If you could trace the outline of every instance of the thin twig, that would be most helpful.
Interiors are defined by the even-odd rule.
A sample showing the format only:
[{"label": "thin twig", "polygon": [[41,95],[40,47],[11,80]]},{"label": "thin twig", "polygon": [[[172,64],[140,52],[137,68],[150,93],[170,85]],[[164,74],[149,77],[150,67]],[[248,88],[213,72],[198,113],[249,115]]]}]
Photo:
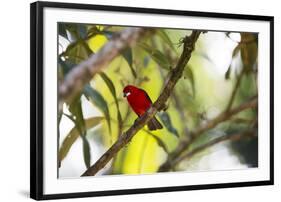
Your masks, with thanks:
[{"label": "thin twig", "polygon": [[230,99],[226,108],[226,111],[230,110],[232,106],[235,99],[235,97],[237,93],[240,86],[240,84],[242,80],[242,78],[245,72],[244,67],[243,69],[239,75],[237,79],[231,95]]},{"label": "thin twig", "polygon": [[197,147],[189,152],[181,156],[180,156],[174,160],[173,159],[172,165],[173,163],[173,167],[177,166],[178,164],[184,160],[190,159],[191,158],[198,153],[214,145],[228,140],[233,141],[237,141],[245,137],[255,136],[254,135],[254,131],[252,130],[246,130],[248,131],[240,132],[241,133],[227,134],[222,136],[209,141],[209,142],[206,143]]},{"label": "thin twig", "polygon": [[139,117],[131,127],[119,137],[119,138],[97,161],[94,165],[90,166],[81,176],[93,176],[105,166],[123,147],[131,141],[131,140],[140,129],[144,127],[151,118],[154,117],[157,111],[161,111],[172,92],[176,84],[181,77],[183,73],[185,67],[191,56],[191,54],[194,49],[195,43],[199,37],[201,31],[193,31],[191,35],[184,38],[183,43],[183,50],[178,62],[175,68],[171,70],[171,75],[170,73],[165,86],[162,92],[154,104],[148,110],[143,116]]},{"label": "thin twig", "polygon": [[257,107],[258,103],[258,101],[257,96],[249,101],[244,103],[237,107],[232,109],[233,110],[225,111],[223,112],[213,119],[209,121],[206,123],[200,125],[196,128],[190,132],[191,136],[191,139],[184,137],[183,138],[180,142],[176,149],[171,153],[170,154],[165,162],[159,167],[158,171],[161,172],[165,171],[169,171],[173,166],[172,162],[179,156],[189,149],[189,146],[201,135],[205,132],[215,127],[219,124],[230,119],[233,116],[243,111],[248,109]]}]

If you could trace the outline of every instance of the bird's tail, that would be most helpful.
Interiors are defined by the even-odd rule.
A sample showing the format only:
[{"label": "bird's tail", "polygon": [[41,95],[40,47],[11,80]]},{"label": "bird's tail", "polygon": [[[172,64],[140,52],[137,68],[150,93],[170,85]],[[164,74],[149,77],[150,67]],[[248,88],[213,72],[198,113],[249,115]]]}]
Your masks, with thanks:
[{"label": "bird's tail", "polygon": [[149,130],[153,130],[162,129],[163,127],[159,121],[154,117],[147,123],[147,125],[149,129]]}]

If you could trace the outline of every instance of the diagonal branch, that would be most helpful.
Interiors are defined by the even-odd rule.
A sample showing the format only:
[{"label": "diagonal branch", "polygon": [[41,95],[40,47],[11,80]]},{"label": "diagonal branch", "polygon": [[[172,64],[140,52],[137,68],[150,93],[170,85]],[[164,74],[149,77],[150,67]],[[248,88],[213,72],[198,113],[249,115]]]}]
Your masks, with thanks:
[{"label": "diagonal branch", "polygon": [[230,110],[234,102],[235,98],[236,95],[240,86],[240,84],[242,80],[242,78],[245,73],[244,67],[243,69],[240,74],[239,74],[234,87],[229,101],[226,108],[226,111]]},{"label": "diagonal branch", "polygon": [[173,162],[173,167],[174,167],[180,163],[181,161],[186,160],[191,158],[198,153],[202,151],[219,143],[230,140],[231,141],[236,141],[240,140],[245,137],[254,137],[255,135],[254,130],[245,130],[247,131],[239,132],[240,133],[227,134],[216,138],[204,144],[199,146],[187,153],[183,155],[176,158]]},{"label": "diagonal branch", "polygon": [[200,125],[192,131],[190,132],[191,136],[191,139],[189,138],[182,139],[180,143],[176,149],[168,156],[168,158],[165,163],[164,163],[159,167],[158,171],[160,172],[169,171],[173,167],[174,161],[175,159],[189,149],[189,146],[201,135],[205,132],[215,127],[219,124],[230,119],[233,116],[245,110],[257,107],[258,103],[258,100],[256,96],[252,99],[244,103],[239,106],[228,111],[225,111],[218,115],[218,116],[211,120],[206,123]]},{"label": "diagonal branch", "polygon": [[151,29],[145,28],[127,28],[111,39],[100,51],[95,54],[91,55],[89,58],[78,65],[68,74],[66,76],[64,80],[59,87],[59,95],[60,101],[71,102],[72,99],[81,91],[85,84],[89,82],[92,77],[104,67],[107,65],[125,49],[131,46],[140,38],[147,32]]},{"label": "diagonal branch", "polygon": [[130,141],[140,129],[144,127],[149,120],[159,111],[164,107],[166,102],[171,94],[176,84],[181,77],[184,69],[191,56],[191,54],[194,49],[195,43],[199,37],[201,31],[193,31],[190,36],[186,36],[183,40],[183,50],[178,62],[175,68],[171,70],[168,79],[164,88],[162,92],[152,107],[150,107],[146,113],[135,121],[135,122],[127,131],[123,133],[115,143],[98,159],[96,163],[86,170],[81,176],[93,176],[99,171]]}]

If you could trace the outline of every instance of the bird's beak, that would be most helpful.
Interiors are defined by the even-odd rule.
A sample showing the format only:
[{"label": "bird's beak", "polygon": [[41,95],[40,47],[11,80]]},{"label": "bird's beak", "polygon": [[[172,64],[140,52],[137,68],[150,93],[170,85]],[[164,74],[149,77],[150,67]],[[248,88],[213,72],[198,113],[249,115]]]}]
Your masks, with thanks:
[{"label": "bird's beak", "polygon": [[128,97],[130,94],[130,92],[125,93],[124,91],[123,96],[124,97]]}]

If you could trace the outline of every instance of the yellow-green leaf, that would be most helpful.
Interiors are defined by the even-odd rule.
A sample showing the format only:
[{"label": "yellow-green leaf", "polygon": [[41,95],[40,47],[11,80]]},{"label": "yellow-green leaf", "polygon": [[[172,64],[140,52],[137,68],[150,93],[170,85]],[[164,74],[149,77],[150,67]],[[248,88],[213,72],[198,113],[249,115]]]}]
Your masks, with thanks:
[{"label": "yellow-green leaf", "polygon": [[151,132],[147,130],[144,131],[148,134],[152,137],[153,137],[156,142],[157,142],[158,146],[160,146],[168,155],[169,153],[168,148],[167,147],[162,139],[156,135]]},{"label": "yellow-green leaf", "polygon": [[69,45],[66,50],[62,55],[66,58],[71,62],[75,64],[78,64],[88,58],[93,52],[89,47],[87,43],[83,40],[80,40],[76,42]]},{"label": "yellow-green leaf", "polygon": [[148,45],[143,43],[140,43],[139,46],[148,53],[153,60],[161,67],[168,70],[171,68],[171,65],[169,61],[165,55],[163,53],[156,49],[151,47],[151,46]]},{"label": "yellow-green leaf", "polygon": [[134,68],[133,67],[133,56],[132,49],[130,48],[125,49],[122,53],[122,55],[127,62],[134,77],[135,79],[137,76],[137,74]]},{"label": "yellow-green leaf", "polygon": [[99,73],[101,77],[104,81],[108,87],[111,93],[115,100],[116,98],[117,100],[116,95],[116,91],[114,85],[112,81],[105,73],[101,72]]},{"label": "yellow-green leaf", "polygon": [[171,49],[176,52],[176,50],[173,43],[170,38],[169,35],[164,31],[166,30],[160,29],[157,31],[157,35],[167,44],[168,44]]},{"label": "yellow-green leaf", "polygon": [[[73,144],[78,138],[80,135],[79,130],[75,127],[71,129],[71,130],[65,138],[59,150],[59,161],[61,162],[67,155],[70,149]],[[93,127],[98,125],[104,118],[102,117],[91,117],[93,118],[86,119],[85,122],[85,128],[88,129],[93,128]]]},{"label": "yellow-green leaf", "polygon": [[179,137],[179,135],[177,129],[173,126],[170,116],[167,112],[163,112],[159,113],[159,116],[166,129],[170,132],[177,137]]},{"label": "yellow-green leaf", "polygon": [[[105,73],[101,72],[100,75],[101,77],[104,81],[108,87],[114,99],[117,111],[117,115],[118,125],[119,129],[121,129],[122,125],[122,119],[119,107],[119,104],[118,99],[116,95],[116,91],[114,85],[112,81]],[[122,131],[118,131],[120,132]]]},{"label": "yellow-green leaf", "polygon": [[108,105],[106,101],[102,95],[96,90],[89,85],[87,84],[84,88],[83,92],[87,99],[91,101],[97,108],[101,110],[105,117],[109,128],[110,133],[111,132],[111,128],[110,115]]},{"label": "yellow-green leaf", "polygon": [[188,65],[187,65],[184,70],[184,78],[188,78],[191,84],[193,96],[195,96],[195,80],[194,75],[192,69],[192,67]]},{"label": "yellow-green leaf", "polygon": [[82,136],[83,148],[83,154],[85,166],[88,168],[90,167],[90,162],[91,158],[90,151],[90,145],[87,138],[88,137]]}]

